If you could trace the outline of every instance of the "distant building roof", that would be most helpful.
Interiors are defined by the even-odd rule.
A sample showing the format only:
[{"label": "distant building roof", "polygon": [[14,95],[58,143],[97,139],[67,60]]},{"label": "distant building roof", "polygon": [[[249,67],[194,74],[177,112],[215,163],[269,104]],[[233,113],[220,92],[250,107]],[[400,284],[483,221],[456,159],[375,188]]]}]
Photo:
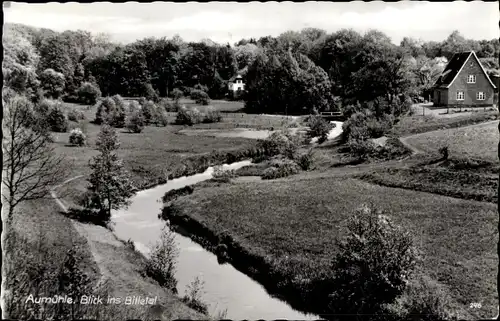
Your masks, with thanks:
[{"label": "distant building roof", "polygon": [[479,64],[485,76],[493,87],[496,88],[496,87],[488,76],[481,63],[474,52],[475,51],[468,51],[466,52],[456,53],[451,59],[445,68],[443,72],[436,82],[433,88],[448,88],[453,82],[462,69],[465,63],[468,61],[469,57],[473,56]]}]

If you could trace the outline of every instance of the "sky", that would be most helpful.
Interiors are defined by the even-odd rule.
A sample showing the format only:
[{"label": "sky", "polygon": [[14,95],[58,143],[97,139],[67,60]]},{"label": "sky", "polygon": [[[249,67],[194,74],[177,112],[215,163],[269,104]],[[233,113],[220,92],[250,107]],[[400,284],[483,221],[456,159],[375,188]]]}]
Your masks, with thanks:
[{"label": "sky", "polygon": [[108,33],[114,41],[126,43],[147,37],[171,37],[177,34],[187,41],[198,41],[205,38],[221,43],[234,43],[243,38],[258,38],[269,35],[276,36],[287,30],[299,30],[306,27],[315,27],[331,32],[344,28],[352,28],[357,31],[364,32],[370,29],[377,29],[385,33],[398,45],[405,35],[426,41],[442,41],[454,30],[458,30],[464,37],[477,40],[499,38],[499,6],[498,2],[465,1],[443,2],[405,1],[393,3],[378,1],[370,2],[354,1],[352,2],[304,2],[300,3],[288,2],[259,2],[239,3],[235,2],[183,3],[163,2],[141,3],[134,2],[120,3],[101,2],[93,3],[45,3],[41,4],[13,2],[8,7],[4,7],[4,21],[8,23],[20,23],[36,27],[43,27],[58,31],[83,29],[95,33]]}]

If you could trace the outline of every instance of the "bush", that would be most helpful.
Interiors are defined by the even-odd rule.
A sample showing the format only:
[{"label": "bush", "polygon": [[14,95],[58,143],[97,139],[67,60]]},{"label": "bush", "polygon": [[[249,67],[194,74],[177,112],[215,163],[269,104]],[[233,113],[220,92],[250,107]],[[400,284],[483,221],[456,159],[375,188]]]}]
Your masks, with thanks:
[{"label": "bush", "polygon": [[175,102],[179,102],[179,101],[183,96],[184,95],[182,91],[180,89],[176,88],[174,88],[171,93],[172,97],[173,98]]},{"label": "bush", "polygon": [[302,170],[310,170],[313,164],[313,158],[314,156],[312,148],[309,152],[302,154],[298,157],[296,162]]},{"label": "bush", "polygon": [[116,107],[116,104],[114,100],[110,97],[106,97],[101,100],[97,102],[96,110],[96,114],[94,122],[95,124],[100,125],[104,123],[109,123],[110,120],[110,116],[109,118],[110,113],[114,111]]},{"label": "bush", "polygon": [[203,121],[205,123],[215,123],[220,122],[222,121],[222,117],[221,112],[212,107],[208,107]]},{"label": "bush", "polygon": [[141,108],[142,108],[138,101],[133,100],[128,103],[128,113],[140,112]]},{"label": "bush", "polygon": [[144,85],[144,89],[145,97],[146,99],[154,102],[158,102],[159,101],[159,97],[158,93],[154,90],[153,86],[149,83]]},{"label": "bush", "polygon": [[157,112],[157,106],[151,101],[146,101],[142,106],[142,112],[145,124],[149,125],[155,122],[155,116]]},{"label": "bush", "polygon": [[137,133],[141,133],[144,128],[145,124],[142,114],[140,110],[138,110],[133,112],[127,117],[126,124],[126,128],[130,131],[128,132]]},{"label": "bush", "polygon": [[398,320],[409,319],[415,319],[429,321],[450,320],[457,319],[455,315],[449,310],[448,306],[450,305],[451,299],[449,295],[444,290],[422,278],[417,279],[419,280],[412,280],[400,298],[398,298],[396,302],[387,306],[386,312],[395,316]]},{"label": "bush", "polygon": [[210,101],[210,99],[207,93],[198,89],[193,89],[190,94],[190,98],[193,100],[198,104],[204,105],[208,105]]},{"label": "bush", "polygon": [[347,143],[347,147],[351,155],[358,157],[362,159],[367,159],[369,156],[374,154],[376,150],[376,146],[371,141],[365,140],[351,140]]},{"label": "bush", "polygon": [[384,115],[384,117],[377,119],[373,118],[366,121],[366,125],[369,137],[374,138],[378,138],[383,136],[388,132],[389,132],[393,125],[395,118],[391,115]]},{"label": "bush", "polygon": [[68,120],[75,122],[77,122],[81,120],[85,120],[85,116],[83,112],[79,110],[71,109],[68,112]]},{"label": "bush", "polygon": [[81,146],[85,145],[86,139],[86,137],[84,133],[80,129],[76,128],[76,129],[71,130],[69,138],[69,143],[73,145],[80,146]]},{"label": "bush", "polygon": [[146,271],[146,274],[156,280],[160,285],[172,290],[175,293],[177,293],[177,282],[174,276],[176,267],[176,262],[179,252],[178,246],[175,241],[175,236],[167,224],[166,226],[162,229],[162,233],[158,242],[151,251],[145,267]]},{"label": "bush", "polygon": [[77,92],[78,97],[78,101],[83,104],[92,105],[96,104],[98,99],[101,97],[101,92],[98,86],[95,84],[88,82],[83,82],[79,88]]},{"label": "bush", "polygon": [[208,93],[209,90],[207,86],[206,85],[196,84],[193,88],[194,90],[198,90],[203,92]]},{"label": "bush", "polygon": [[175,102],[170,102],[167,98],[163,98],[159,101],[158,105],[159,109],[164,111],[167,112],[176,112],[176,106]]},{"label": "bush", "polygon": [[309,125],[308,136],[311,138],[318,137],[318,143],[320,144],[326,141],[328,137],[330,130],[334,128],[335,124],[330,123],[320,116],[310,116],[308,120],[308,127]]},{"label": "bush", "polygon": [[69,122],[67,117],[64,112],[62,106],[62,104],[58,103],[57,102],[50,110],[47,116],[47,120],[48,124],[53,132],[65,132],[67,131],[69,126]]},{"label": "bush", "polygon": [[189,285],[187,287],[185,295],[181,300],[187,305],[193,309],[201,313],[206,314],[208,313],[208,306],[201,301],[201,294],[203,290],[204,282],[197,276],[194,281]]},{"label": "bush", "polygon": [[144,104],[148,102],[148,101],[149,100],[144,97],[140,97],[138,101],[138,102],[142,108],[143,105],[144,107]]},{"label": "bush", "polygon": [[385,304],[393,303],[396,298],[403,293],[417,260],[417,254],[410,235],[397,226],[382,212],[370,206],[364,205],[347,221],[347,235],[337,244],[338,252],[333,261],[332,267],[334,272],[331,299],[331,306],[333,311],[340,314],[374,314],[380,311]]},{"label": "bush", "polygon": [[46,118],[48,115],[50,111],[55,105],[55,101],[47,99],[42,99],[39,103],[35,105],[34,110],[37,115],[37,117],[42,118]]},{"label": "bush", "polygon": [[164,127],[168,125],[168,117],[167,113],[163,110],[159,109],[157,109],[155,114],[154,117],[153,123],[158,127]]},{"label": "bush", "polygon": [[223,170],[222,166],[214,166],[214,171],[212,176],[214,181],[227,183],[237,176],[233,170]]},{"label": "bush", "polygon": [[262,175],[261,174],[262,179],[274,179],[281,178],[296,174],[299,172],[300,168],[296,163],[290,160],[280,160],[282,161],[277,161],[273,163],[271,167],[265,170]]},{"label": "bush", "polygon": [[168,203],[178,198],[178,197],[192,194],[194,191],[194,187],[189,185],[182,188],[177,189],[173,189],[167,192],[166,192],[162,198],[162,202],[164,203]]},{"label": "bush", "polygon": [[295,154],[298,147],[298,143],[296,141],[289,133],[285,132],[273,132],[269,137],[259,142],[260,148],[262,148],[266,156],[284,155],[289,158],[293,159]]},{"label": "bush", "polygon": [[449,147],[447,146],[441,146],[443,147],[439,148],[439,152],[442,156],[442,160],[447,160],[449,157]]},{"label": "bush", "polygon": [[197,108],[193,108],[189,110],[185,107],[183,105],[177,113],[176,122],[176,124],[193,126],[192,125],[200,123],[202,120],[202,115],[198,110]]},{"label": "bush", "polygon": [[392,115],[385,115],[377,119],[372,112],[368,110],[363,110],[365,111],[355,113],[343,123],[343,137],[347,140],[365,140],[371,138],[378,138],[390,131],[394,123],[395,119]]},{"label": "bush", "polygon": [[114,102],[114,106],[108,113],[109,124],[114,127],[117,128],[123,128],[125,125],[125,121],[126,115],[127,105],[124,99],[119,95],[115,95],[111,97]]}]

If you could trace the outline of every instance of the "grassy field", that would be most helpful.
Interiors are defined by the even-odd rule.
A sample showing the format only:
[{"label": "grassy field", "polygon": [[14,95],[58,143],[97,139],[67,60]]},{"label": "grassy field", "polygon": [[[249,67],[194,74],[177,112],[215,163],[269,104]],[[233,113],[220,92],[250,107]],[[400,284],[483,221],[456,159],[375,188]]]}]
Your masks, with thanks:
[{"label": "grassy field", "polygon": [[430,116],[415,115],[402,118],[394,127],[391,132],[394,135],[401,136],[405,136],[443,129],[447,129],[461,127],[480,123],[498,119],[498,111],[488,111],[486,112],[479,112],[468,115],[459,116],[451,118],[441,118]]},{"label": "grassy field", "polygon": [[[26,260],[33,255],[39,233],[45,236],[37,243],[46,248],[50,255],[42,265],[56,269],[69,249],[76,249],[78,255],[82,258],[80,264],[94,281],[101,275],[106,276],[111,282],[113,294],[119,296],[157,294],[166,319],[204,317],[188,308],[171,293],[160,288],[155,281],[143,277],[140,273],[141,259],[119,242],[102,242],[103,239],[113,239],[111,232],[103,228],[74,222],[61,214],[61,210],[54,200],[48,199],[21,203],[15,222],[15,228],[28,242],[29,251],[23,248],[21,252],[26,254]],[[175,133],[184,126],[168,126],[163,128],[157,127],[147,127],[141,134],[131,134],[123,130],[117,130],[121,145],[118,155],[124,160],[125,168],[130,171],[135,184],[150,183],[179,167],[180,163],[190,157],[207,154],[216,150],[220,152],[244,149],[254,145],[256,141],[237,138],[191,137]],[[63,155],[71,166],[70,177],[89,174],[88,162],[97,152],[95,148],[95,140],[99,131],[99,127],[88,122],[94,119],[96,109],[89,106],[65,103],[65,109],[76,109],[83,112],[87,119],[78,123],[71,123],[71,127],[83,127],[88,137],[88,146],[76,147],[68,145],[69,133],[53,133],[56,154]],[[58,193],[66,205],[75,204],[75,200],[85,189],[85,179],[79,179],[64,186]],[[116,319],[133,318],[144,315],[144,311],[136,309],[122,309],[131,314],[124,315],[114,311]],[[22,256],[17,256],[13,262],[22,263]]]},{"label": "grassy field", "polygon": [[490,122],[492,123],[478,125],[465,128],[455,128],[432,132],[414,136],[409,138],[406,142],[425,152],[434,153],[438,151],[441,146],[449,146],[450,156],[455,157],[463,157],[484,159],[493,162],[498,162],[498,145],[499,139],[498,126],[498,122]]},{"label": "grassy field", "polygon": [[[236,101],[216,100],[211,100],[208,106],[211,106],[216,109],[222,112],[240,112],[244,107],[244,103],[241,101]],[[179,100],[180,105],[184,105],[187,107],[197,107],[201,112],[208,107],[206,106],[202,106],[197,104],[190,99],[183,98]]]},{"label": "grassy field", "polygon": [[492,204],[461,200],[425,193],[377,186],[351,179],[321,178],[305,180],[292,179],[229,184],[224,186],[198,189],[190,196],[181,198],[174,203],[181,213],[198,221],[217,234],[228,233],[243,247],[255,255],[263,257],[278,270],[293,270],[298,278],[313,278],[323,273],[336,252],[334,239],[341,234],[343,222],[360,204],[372,202],[389,213],[392,218],[411,232],[418,247],[425,252],[422,266],[429,277],[447,288],[456,301],[453,308],[459,311],[466,309],[470,302],[482,302],[483,308],[476,312],[476,317],[488,317],[496,314],[496,207]]}]

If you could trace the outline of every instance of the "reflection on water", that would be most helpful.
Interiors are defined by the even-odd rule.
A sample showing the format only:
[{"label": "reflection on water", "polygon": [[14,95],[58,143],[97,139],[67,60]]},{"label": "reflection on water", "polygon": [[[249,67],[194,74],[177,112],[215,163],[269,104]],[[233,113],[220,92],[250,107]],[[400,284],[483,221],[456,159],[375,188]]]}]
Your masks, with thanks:
[{"label": "reflection on water", "polygon": [[[227,308],[227,319],[305,319],[309,320],[318,319],[317,316],[304,314],[293,309],[284,302],[270,296],[261,285],[237,270],[229,264],[219,265],[216,256],[188,238],[176,233],[176,240],[180,249],[180,254],[178,260],[176,278],[178,282],[178,290],[180,295],[184,295],[187,286],[198,276],[204,281],[204,292],[201,299],[209,304],[209,313],[213,315]],[[197,183],[210,178],[213,172],[213,168],[209,168],[206,172],[187,177],[172,180],[163,185],[137,193],[128,209],[113,212],[113,216],[115,235],[124,240],[131,239],[135,244],[137,249],[145,255],[149,252],[148,246],[152,245],[159,239],[164,222],[158,219],[162,204],[156,201],[168,191]],[[244,161],[224,166],[225,169],[236,169],[249,165],[251,161]]]}]

